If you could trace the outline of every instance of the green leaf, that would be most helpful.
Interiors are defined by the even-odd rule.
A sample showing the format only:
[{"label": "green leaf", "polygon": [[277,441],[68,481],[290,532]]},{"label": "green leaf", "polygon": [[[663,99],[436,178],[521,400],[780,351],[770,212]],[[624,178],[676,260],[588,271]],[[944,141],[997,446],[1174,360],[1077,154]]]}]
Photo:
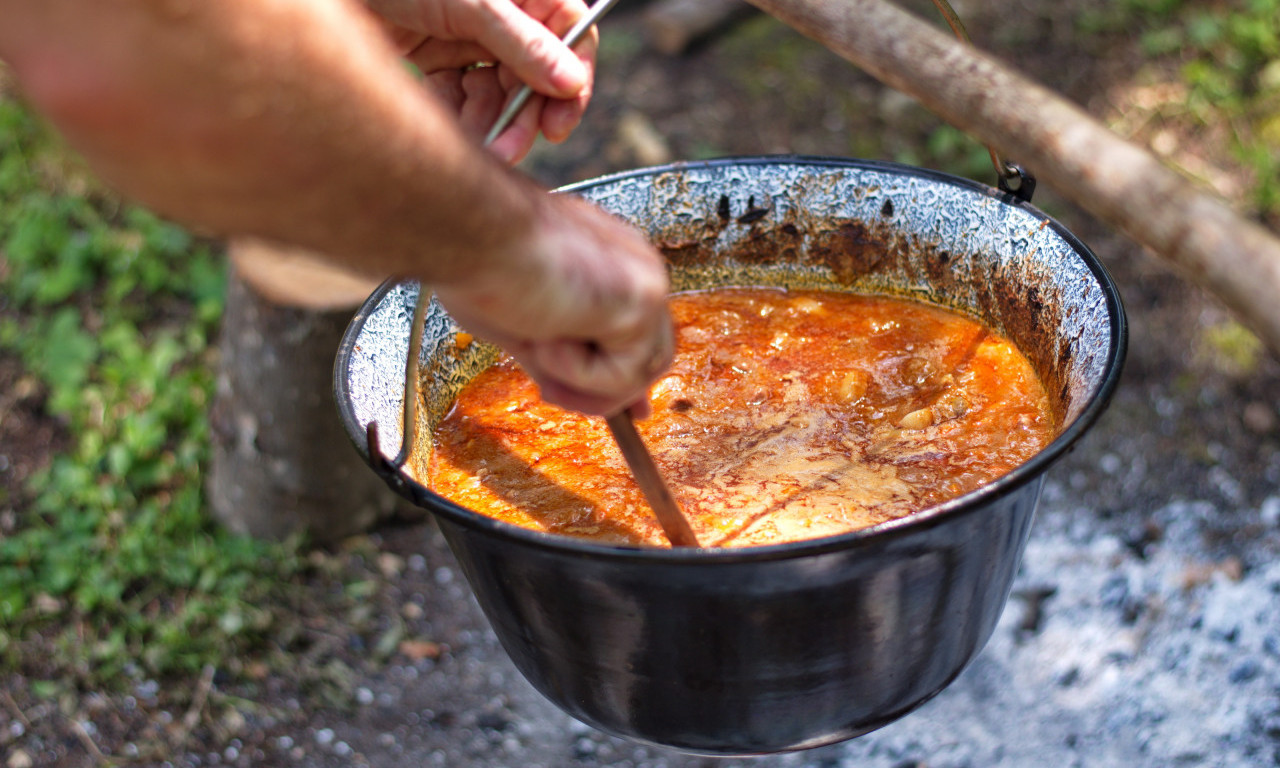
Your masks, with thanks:
[{"label": "green leaf", "polygon": [[43,338],[43,345],[35,362],[31,367],[38,371],[51,392],[50,403],[55,413],[66,413],[77,400],[77,390],[88,380],[91,366],[97,358],[98,348],[95,339],[83,330],[78,310],[66,306],[55,314]]},{"label": "green leaf", "polygon": [[63,684],[57,681],[47,680],[33,680],[29,682],[29,689],[34,697],[46,700],[54,698],[63,690]]}]

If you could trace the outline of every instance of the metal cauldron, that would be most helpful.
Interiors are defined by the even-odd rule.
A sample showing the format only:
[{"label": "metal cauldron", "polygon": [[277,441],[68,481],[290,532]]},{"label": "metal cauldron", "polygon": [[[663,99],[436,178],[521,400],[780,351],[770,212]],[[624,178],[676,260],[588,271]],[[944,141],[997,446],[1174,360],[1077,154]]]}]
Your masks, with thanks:
[{"label": "metal cauldron", "polygon": [[[971,311],[1019,344],[1046,383],[1064,429],[1047,449],[1011,473],[975,492],[900,520],[834,538],[748,549],[678,550],[609,547],[532,532],[483,518],[428,491],[412,479],[414,467],[393,471],[366,447],[366,427],[373,421],[381,427],[375,453],[395,457],[399,444],[405,364],[416,285],[385,285],[371,297],[351,323],[337,360],[335,378],[341,415],[353,441],[396,490],[433,512],[493,628],[516,665],[536,688],[571,715],[612,734],[702,754],[758,754],[813,747],[865,734],[902,716],[945,688],[985,645],[1005,605],[1034,514],[1046,469],[1096,420],[1117,383],[1126,345],[1126,320],[1113,282],[1087,248],[1046,215],[1005,193],[957,177],[889,163],[788,157],[731,159],[627,172],[567,188],[641,227],[669,258],[674,289],[737,284],[876,291],[919,297]],[[420,430],[430,429],[460,386],[493,360],[497,351],[477,343],[458,360],[452,320],[435,304],[428,313],[422,354]]]}]

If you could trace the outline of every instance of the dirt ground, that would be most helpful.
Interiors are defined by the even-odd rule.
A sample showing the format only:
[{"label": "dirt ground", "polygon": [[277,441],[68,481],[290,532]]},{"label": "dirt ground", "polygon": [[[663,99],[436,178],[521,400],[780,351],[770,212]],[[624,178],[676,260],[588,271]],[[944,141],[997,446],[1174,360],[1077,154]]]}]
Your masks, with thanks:
[{"label": "dirt ground", "polygon": [[[379,585],[369,609],[402,621],[406,637],[420,639],[383,664],[370,661],[369,636],[354,632],[333,637],[322,663],[342,662],[333,687],[320,690],[269,677],[248,690],[209,681],[218,705],[197,712],[176,750],[140,762],[159,765],[446,765],[450,766],[611,765],[691,766],[716,764],[600,736],[555,711],[525,684],[506,661],[434,528],[426,522],[378,531],[352,547],[348,562]],[[1265,355],[1232,356],[1211,341],[1230,316],[1215,300],[1174,274],[1165,264],[1064,201],[1051,178],[1041,178],[1035,203],[1058,218],[1097,253],[1119,283],[1131,324],[1131,345],[1122,386],[1097,430],[1053,471],[1063,488],[1079,490],[1095,513],[1096,526],[1127,540],[1141,540],[1145,510],[1159,508],[1171,498],[1222,499],[1225,513],[1209,525],[1218,535],[1206,552],[1216,563],[1236,558],[1239,569],[1262,567],[1262,550],[1240,551],[1239,542],[1260,534],[1255,510],[1276,491],[1280,363]],[[582,128],[564,146],[539,148],[524,169],[551,187],[618,170],[680,159],[780,153],[912,160],[940,123],[917,105],[765,16],[753,16],[680,56],[663,55],[646,46],[641,20],[644,4],[624,4],[604,23],[598,94]],[[1124,120],[1142,108],[1134,94],[1143,84],[1140,54],[1131,35],[1081,38],[1071,20],[1102,0],[977,0],[956,5],[977,44],[1107,120],[1135,128],[1139,142],[1154,137],[1150,121]],[[57,762],[8,754],[0,768],[132,764],[148,742],[169,739],[187,713],[155,710],[145,692],[101,699],[102,724],[93,730],[61,728]],[[1210,134],[1176,133],[1174,156],[1229,193],[1243,184]],[[1098,470],[1100,457],[1141,451],[1147,472],[1140,485]],[[776,765],[836,765],[827,753],[775,760]],[[38,714],[0,709],[0,722],[14,730]],[[903,4],[932,17],[927,0]]]}]

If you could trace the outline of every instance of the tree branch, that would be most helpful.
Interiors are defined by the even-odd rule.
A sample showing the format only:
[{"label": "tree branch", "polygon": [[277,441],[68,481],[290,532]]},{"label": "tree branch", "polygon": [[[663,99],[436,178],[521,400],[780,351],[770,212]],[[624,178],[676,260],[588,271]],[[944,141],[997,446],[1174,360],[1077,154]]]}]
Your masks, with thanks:
[{"label": "tree branch", "polygon": [[1126,142],[1075,105],[885,0],[749,0],[752,4],[812,38],[889,85],[912,96],[942,118],[1031,170],[1041,181],[1178,267],[1190,278],[1215,294],[1279,354],[1280,344],[1280,240],[1263,227],[1238,215],[1221,199],[1195,187],[1148,152]]}]

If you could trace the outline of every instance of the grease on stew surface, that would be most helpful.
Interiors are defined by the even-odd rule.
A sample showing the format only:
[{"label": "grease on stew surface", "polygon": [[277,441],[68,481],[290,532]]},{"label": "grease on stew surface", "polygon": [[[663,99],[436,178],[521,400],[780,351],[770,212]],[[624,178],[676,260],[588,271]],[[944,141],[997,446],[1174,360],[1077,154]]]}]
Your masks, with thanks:
[{"label": "grease on stew surface", "polygon": [[[1043,388],[1028,362],[1012,344],[969,317],[931,305],[894,297],[765,288],[726,288],[672,295],[669,303],[677,328],[677,355],[671,370],[651,388],[652,416],[636,425],[704,546],[751,546],[835,535],[898,518],[978,488],[1029,459],[1053,438],[1056,426]],[[568,412],[540,400],[535,384],[508,358],[473,379],[435,431],[427,484],[437,493],[475,511],[527,528],[617,544],[667,546],[666,540],[601,419]]]}]

